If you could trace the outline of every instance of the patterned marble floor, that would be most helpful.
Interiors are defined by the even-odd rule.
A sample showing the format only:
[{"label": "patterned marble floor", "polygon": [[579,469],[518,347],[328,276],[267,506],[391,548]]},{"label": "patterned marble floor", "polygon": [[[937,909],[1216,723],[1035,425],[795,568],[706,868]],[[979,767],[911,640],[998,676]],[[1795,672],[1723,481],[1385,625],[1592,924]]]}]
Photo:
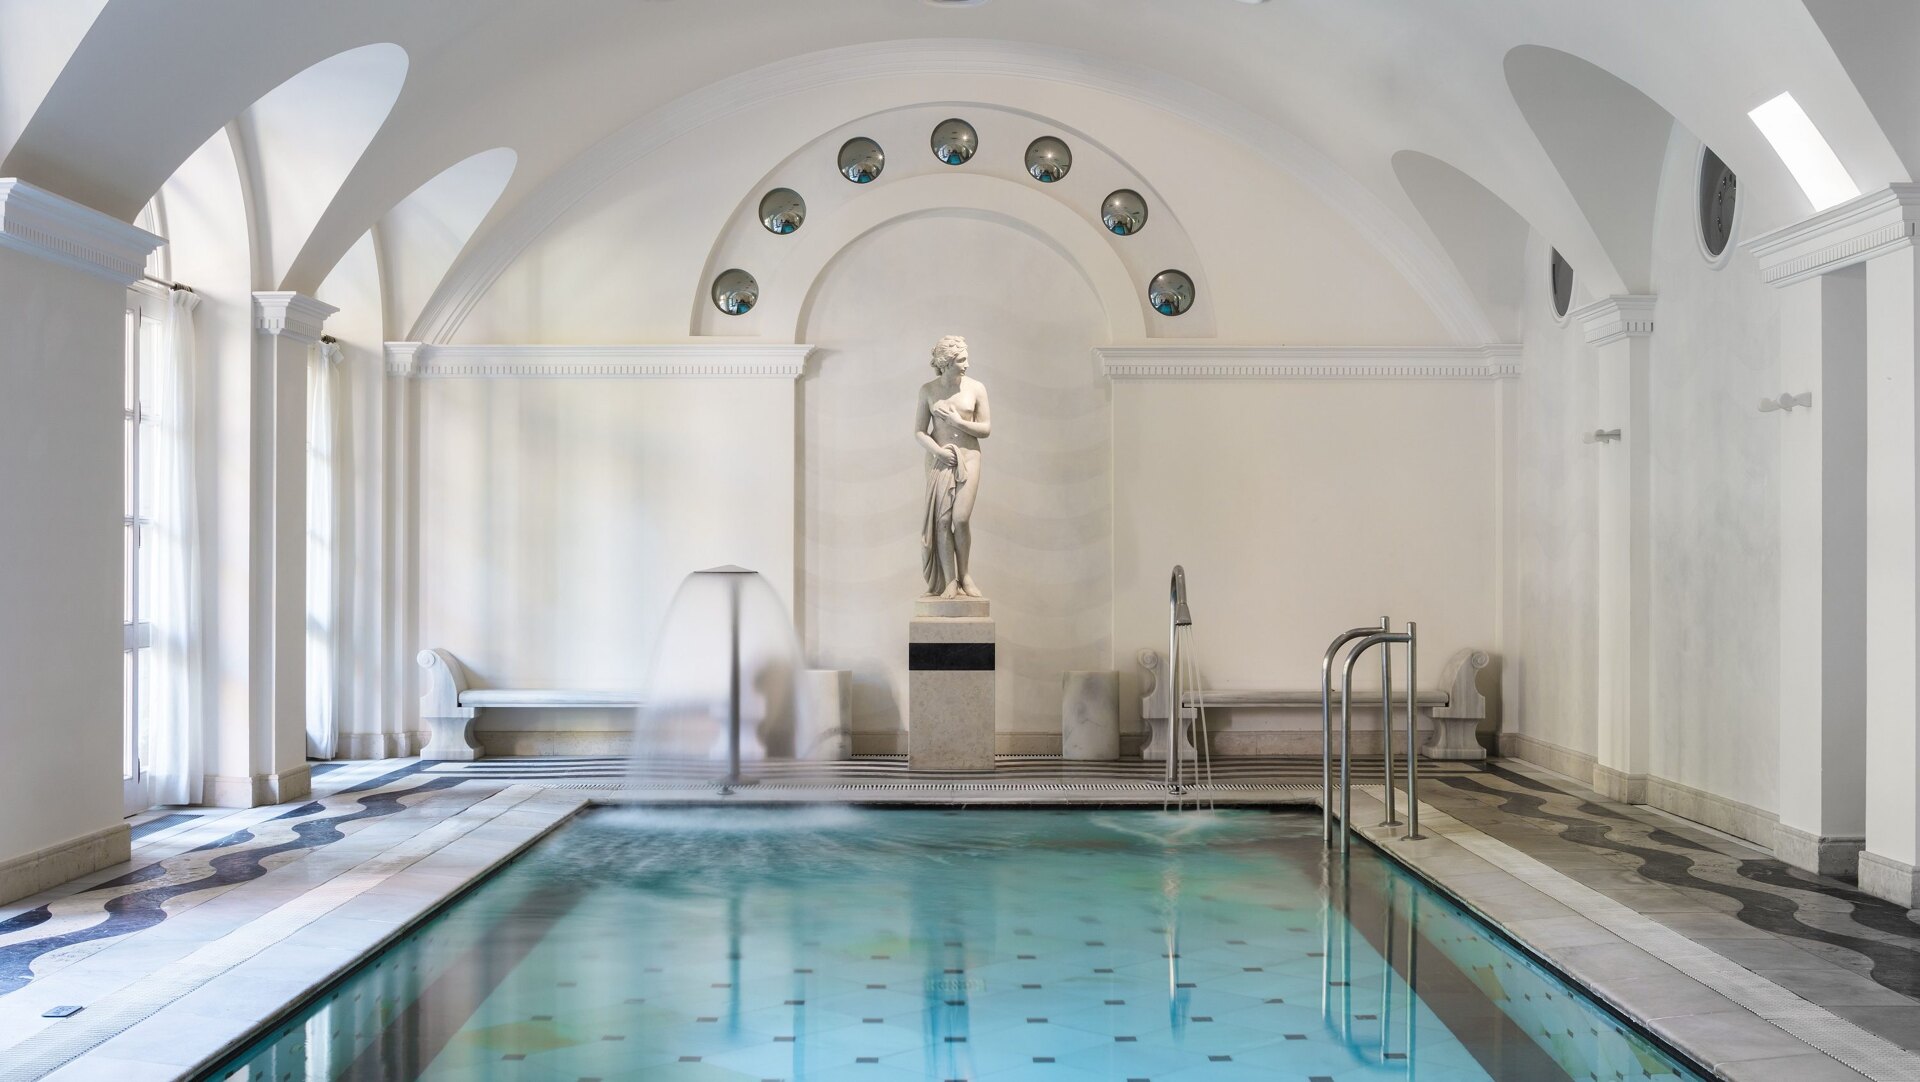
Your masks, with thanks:
[{"label": "patterned marble floor", "polygon": [[1492,837],[1708,947],[1732,961],[1906,1049],[1920,1049],[1920,922],[1902,908],[1860,893],[1849,884],[1808,873],[1775,860],[1764,850],[1647,808],[1611,803],[1569,780],[1523,763],[1500,759],[1473,776],[1447,775],[1421,791],[1423,799]]}]

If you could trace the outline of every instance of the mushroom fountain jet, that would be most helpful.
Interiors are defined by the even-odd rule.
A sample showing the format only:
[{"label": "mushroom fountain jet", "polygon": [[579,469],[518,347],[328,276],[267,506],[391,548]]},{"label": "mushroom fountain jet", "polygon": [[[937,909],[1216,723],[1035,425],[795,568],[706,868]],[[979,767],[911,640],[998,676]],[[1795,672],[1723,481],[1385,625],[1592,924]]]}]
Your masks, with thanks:
[{"label": "mushroom fountain jet", "polygon": [[802,689],[803,661],[786,608],[769,583],[756,572],[729,565],[690,573],[680,586],[662,625],[630,758],[629,778],[639,783],[664,769],[678,776],[690,772],[711,777],[707,764],[725,763],[720,785],[723,796],[757,780],[746,775],[747,765],[764,760],[806,758],[818,736],[811,729]]}]

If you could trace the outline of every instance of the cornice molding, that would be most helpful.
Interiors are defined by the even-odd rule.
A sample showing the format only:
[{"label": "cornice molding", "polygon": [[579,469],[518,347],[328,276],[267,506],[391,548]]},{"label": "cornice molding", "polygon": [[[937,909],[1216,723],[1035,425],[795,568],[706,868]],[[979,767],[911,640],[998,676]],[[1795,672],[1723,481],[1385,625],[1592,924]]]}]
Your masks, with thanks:
[{"label": "cornice molding", "polygon": [[1287,380],[1491,380],[1515,378],[1520,374],[1520,347],[1514,345],[1398,347],[1320,347],[1176,345],[1097,346],[1093,351],[1107,377],[1116,380],[1282,379]]},{"label": "cornice molding", "polygon": [[420,379],[469,378],[548,378],[687,379],[734,378],[799,379],[815,346],[761,343],[689,343],[650,345],[440,345],[416,342],[390,342],[386,344],[386,368],[391,375]]},{"label": "cornice molding", "polygon": [[1624,339],[1650,336],[1654,332],[1656,297],[1651,295],[1618,295],[1605,298],[1575,310],[1568,317],[1580,325],[1589,344],[1601,347]]},{"label": "cornice molding", "polygon": [[73,268],[123,287],[141,279],[149,256],[165,239],[18,179],[0,177],[0,246]]},{"label": "cornice molding", "polygon": [[777,61],[709,84],[661,107],[597,143],[527,195],[482,235],[477,235],[433,293],[410,334],[431,343],[449,340],[487,291],[524,251],[583,199],[636,162],[698,128],[770,102],[819,89],[895,76],[908,78],[981,76],[1050,81],[1128,100],[1169,113],[1192,127],[1216,133],[1262,156],[1331,207],[1402,274],[1458,342],[1489,341],[1496,334],[1471,290],[1444,251],[1422,241],[1387,203],[1295,132],[1214,91],[1161,72],[1123,66],[1092,53],[1059,47],[989,39],[929,38],[844,46]]},{"label": "cornice molding", "polygon": [[1899,183],[1848,201],[1796,223],[1749,240],[1743,246],[1757,259],[1764,281],[1782,287],[1913,246],[1920,237],[1920,184]]},{"label": "cornice molding", "polygon": [[325,320],[340,309],[300,293],[286,291],[254,292],[253,299],[256,331],[311,344],[318,341],[324,331]]}]

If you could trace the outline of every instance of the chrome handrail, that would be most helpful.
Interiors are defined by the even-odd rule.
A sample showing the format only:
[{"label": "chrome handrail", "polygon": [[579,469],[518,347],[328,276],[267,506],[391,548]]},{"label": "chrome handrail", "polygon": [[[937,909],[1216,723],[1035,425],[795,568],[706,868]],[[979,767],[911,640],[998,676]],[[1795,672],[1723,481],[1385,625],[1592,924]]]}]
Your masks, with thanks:
[{"label": "chrome handrail", "polygon": [[[1337,634],[1321,658],[1321,843],[1332,849],[1332,661],[1340,652],[1340,647],[1379,631],[1392,631],[1392,624],[1382,616],[1379,627],[1355,627]],[[1344,789],[1348,783],[1348,768],[1346,764],[1346,744],[1340,744],[1340,788]]]},{"label": "chrome handrail", "polygon": [[[1343,670],[1341,722],[1342,775],[1341,780],[1341,831],[1340,850],[1344,855],[1350,848],[1351,784],[1347,763],[1350,753],[1352,679],[1355,664],[1368,649],[1402,642],[1408,646],[1410,679],[1407,692],[1408,732],[1408,793],[1409,815],[1405,840],[1418,840],[1417,819],[1417,776],[1415,740],[1417,731],[1417,694],[1413,658],[1417,650],[1417,627],[1410,621],[1404,634],[1382,631],[1368,635],[1348,652]],[[1383,733],[1383,741],[1390,747],[1391,729],[1390,724]],[[1390,720],[1391,700],[1383,697]]]}]

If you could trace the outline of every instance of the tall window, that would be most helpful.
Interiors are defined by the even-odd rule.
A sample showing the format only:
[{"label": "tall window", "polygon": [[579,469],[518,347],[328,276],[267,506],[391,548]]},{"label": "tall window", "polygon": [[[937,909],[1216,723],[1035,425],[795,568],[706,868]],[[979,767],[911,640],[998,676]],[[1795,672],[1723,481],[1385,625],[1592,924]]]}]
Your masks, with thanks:
[{"label": "tall window", "polygon": [[124,469],[123,474],[123,777],[126,814],[132,814],[149,806],[145,764],[151,761],[147,736],[149,712],[143,688],[152,678],[153,627],[151,605],[151,535],[155,525],[153,462],[158,421],[155,379],[161,348],[165,292],[143,284],[127,294],[123,410]]}]

